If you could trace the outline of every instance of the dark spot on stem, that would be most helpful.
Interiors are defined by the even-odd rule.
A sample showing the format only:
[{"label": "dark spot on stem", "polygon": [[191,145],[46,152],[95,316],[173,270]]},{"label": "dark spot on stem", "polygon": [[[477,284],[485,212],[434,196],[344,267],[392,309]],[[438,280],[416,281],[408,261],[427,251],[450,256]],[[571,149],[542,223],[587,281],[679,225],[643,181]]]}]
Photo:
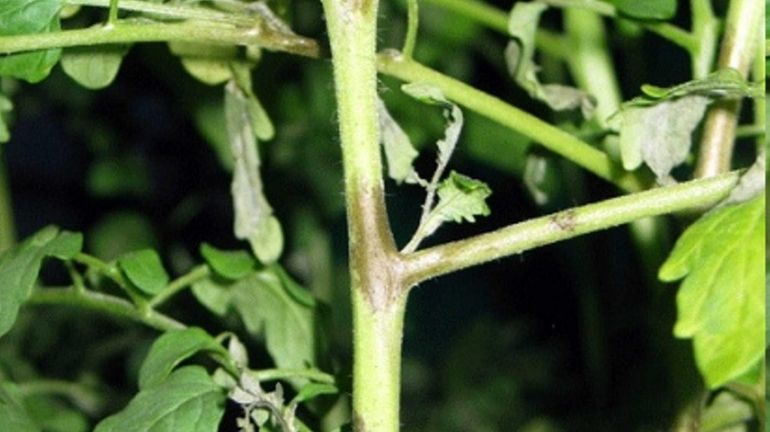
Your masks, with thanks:
[{"label": "dark spot on stem", "polygon": [[577,226],[576,217],[576,211],[573,209],[572,209],[554,214],[549,218],[552,223],[559,229],[564,231],[573,232]]},{"label": "dark spot on stem", "polygon": [[353,415],[353,431],[356,432],[366,432],[366,428],[365,424],[363,420],[358,414],[359,413],[354,412]]},{"label": "dark spot on stem", "polygon": [[371,9],[377,0],[349,0],[352,11],[356,12],[362,15],[367,15],[371,10]]}]

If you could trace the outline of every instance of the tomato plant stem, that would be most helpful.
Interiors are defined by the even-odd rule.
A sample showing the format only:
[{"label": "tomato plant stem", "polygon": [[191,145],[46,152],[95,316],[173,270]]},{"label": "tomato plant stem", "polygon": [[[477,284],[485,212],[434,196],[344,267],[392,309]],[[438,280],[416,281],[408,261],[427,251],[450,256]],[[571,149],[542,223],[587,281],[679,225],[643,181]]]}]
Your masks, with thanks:
[{"label": "tomato plant stem", "polygon": [[349,241],[354,358],[353,373],[353,429],[360,432],[396,432],[399,427],[400,360],[403,313],[406,301],[406,291],[401,283],[400,262],[388,223],[385,208],[378,120],[376,107],[377,93],[376,23],[378,0],[323,0],[331,48],[343,162]]},{"label": "tomato plant stem", "polygon": [[657,188],[566,210],[556,213],[507,226],[489,233],[419,251],[406,257],[406,263],[409,284],[415,284],[428,279],[510,255],[517,254],[538,247],[627,223],[643,218],[711,206],[726,196],[738,181],[739,173],[734,172],[709,179],[696,180],[671,186]]},{"label": "tomato plant stem", "polygon": [[[755,51],[755,47],[760,37],[760,25],[764,4],[759,0],[731,0],[729,7],[718,62],[719,68],[730,68],[738,70],[743,77],[747,76]],[[695,177],[707,177],[716,175],[730,170],[736,128],[741,101],[735,100],[716,101],[710,108],[707,114],[695,173]]]}]

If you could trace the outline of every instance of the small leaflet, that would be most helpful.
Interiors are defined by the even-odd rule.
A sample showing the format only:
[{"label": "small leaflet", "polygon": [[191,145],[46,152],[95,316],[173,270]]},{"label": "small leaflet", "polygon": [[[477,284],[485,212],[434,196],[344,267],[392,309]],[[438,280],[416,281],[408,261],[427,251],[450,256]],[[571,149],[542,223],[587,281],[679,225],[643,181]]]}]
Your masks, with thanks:
[{"label": "small leaflet", "polygon": [[393,118],[388,111],[383,101],[378,98],[377,104],[381,142],[383,147],[388,167],[388,176],[399,184],[403,182],[410,183],[416,183],[417,174],[414,168],[413,164],[419,153],[413,146],[408,136]]},{"label": "small leaflet", "polygon": [[65,48],[62,53],[61,62],[62,68],[67,75],[83,87],[93,90],[104,88],[110,85],[116,77],[123,59],[130,47],[126,45],[100,45],[98,46],[88,46]]},{"label": "small leaflet", "polygon": [[491,191],[485,183],[452,171],[448,177],[440,185],[437,192],[439,200],[436,206],[432,209],[422,230],[424,238],[431,235],[445,222],[451,222],[460,223],[465,221],[475,222],[475,216],[488,216],[491,212],[485,200],[491,195]]},{"label": "small leaflet", "polygon": [[545,4],[538,2],[516,2],[509,15],[508,32],[513,39],[507,46],[505,50],[505,58],[509,72],[517,84],[527,91],[530,96],[544,102],[552,109],[557,111],[579,109],[584,118],[589,118],[595,109],[596,101],[592,96],[585,92],[576,88],[557,84],[542,84],[537,75],[540,68],[534,61],[536,33],[541,14],[549,7]]}]

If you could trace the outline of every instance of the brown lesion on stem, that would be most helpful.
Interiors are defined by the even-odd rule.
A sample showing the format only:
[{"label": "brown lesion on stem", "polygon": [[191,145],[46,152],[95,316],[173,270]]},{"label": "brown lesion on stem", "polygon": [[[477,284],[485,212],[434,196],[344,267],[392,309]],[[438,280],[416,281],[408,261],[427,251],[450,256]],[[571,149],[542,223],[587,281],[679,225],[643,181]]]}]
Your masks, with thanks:
[{"label": "brown lesion on stem", "polygon": [[574,232],[577,226],[577,221],[576,219],[577,213],[575,209],[568,209],[568,210],[551,215],[549,219],[555,227],[563,231]]}]

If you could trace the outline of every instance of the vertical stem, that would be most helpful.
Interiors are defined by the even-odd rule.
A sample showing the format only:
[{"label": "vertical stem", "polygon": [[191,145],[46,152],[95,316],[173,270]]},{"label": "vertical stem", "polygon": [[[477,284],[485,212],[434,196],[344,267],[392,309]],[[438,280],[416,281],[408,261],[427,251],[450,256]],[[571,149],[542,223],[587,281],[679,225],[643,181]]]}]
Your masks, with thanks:
[{"label": "vertical stem", "polygon": [[406,58],[412,58],[416,42],[419,25],[419,9],[418,0],[407,0],[408,13],[407,15],[408,25],[404,43],[402,53]]},{"label": "vertical stem", "polygon": [[384,201],[382,171],[376,103],[377,93],[376,24],[378,0],[323,0],[332,54],[344,172],[348,224],[354,339],[353,404],[354,429],[358,432],[396,432],[399,427],[400,358],[403,314],[406,300],[406,291],[399,271],[401,264],[387,220]]},{"label": "vertical stem", "polygon": [[10,189],[2,151],[0,151],[0,253],[11,247],[15,244],[15,232],[10,193]]},{"label": "vertical stem", "polygon": [[[754,47],[756,43],[764,6],[762,0],[732,0],[729,6],[718,64],[719,68],[732,68],[737,70],[746,78],[755,51]],[[730,100],[714,102],[707,115],[695,174],[696,178],[713,176],[730,170],[735,133],[740,105],[739,101]]]},{"label": "vertical stem", "polygon": [[608,53],[605,27],[601,17],[594,12],[575,8],[566,8],[564,12],[565,25],[571,46],[570,53],[567,59],[573,77],[578,85],[597,99],[597,113],[600,124],[604,125],[607,119],[618,110],[622,100],[616,75]]},{"label": "vertical stem", "polygon": [[108,25],[114,25],[117,23],[118,19],[118,0],[110,0],[108,18]]},{"label": "vertical stem", "polygon": [[703,78],[711,71],[716,48],[719,29],[719,23],[713,11],[711,0],[691,0],[692,18],[692,31],[698,43],[690,52],[692,65],[693,79],[698,79]]}]

